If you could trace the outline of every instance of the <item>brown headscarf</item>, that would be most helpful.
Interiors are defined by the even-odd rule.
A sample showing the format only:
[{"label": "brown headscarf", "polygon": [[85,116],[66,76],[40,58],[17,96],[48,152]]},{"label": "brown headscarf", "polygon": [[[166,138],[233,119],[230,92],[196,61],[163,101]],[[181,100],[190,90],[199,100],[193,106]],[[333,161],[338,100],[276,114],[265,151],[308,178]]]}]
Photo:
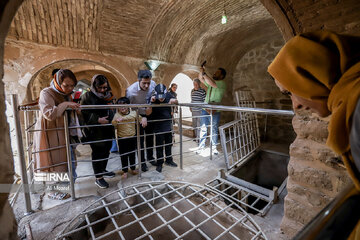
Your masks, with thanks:
[{"label": "brown headscarf", "polygon": [[341,35],[326,31],[318,31],[314,32],[301,34],[288,41],[275,58],[268,68],[268,72],[285,88],[296,95],[311,100],[324,101],[332,114],[329,125],[329,135],[327,141],[327,145],[332,148],[335,152],[342,155],[345,164],[357,188],[360,189],[360,176],[359,172],[355,166],[350,150],[350,145],[349,140],[351,124],[351,118],[360,95],[360,37]]}]

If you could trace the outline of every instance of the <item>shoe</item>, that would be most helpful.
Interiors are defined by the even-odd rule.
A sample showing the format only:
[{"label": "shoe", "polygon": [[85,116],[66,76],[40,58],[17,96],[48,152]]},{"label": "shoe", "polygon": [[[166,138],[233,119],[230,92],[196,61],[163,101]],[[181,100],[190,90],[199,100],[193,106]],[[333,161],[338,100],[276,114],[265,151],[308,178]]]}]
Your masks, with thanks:
[{"label": "shoe", "polygon": [[147,167],[146,163],[142,163],[141,168],[142,172],[144,172],[148,171],[148,167]]},{"label": "shoe", "polygon": [[156,171],[160,173],[162,172],[162,165],[158,165],[156,168]]},{"label": "shoe", "polygon": [[165,161],[165,165],[167,165],[173,167],[177,167],[178,165],[172,160],[170,161]]},{"label": "shoe", "polygon": [[128,173],[124,172],[121,177],[121,179],[126,179],[127,178],[127,174]]},{"label": "shoe", "polygon": [[196,154],[201,154],[203,152],[204,148],[199,148],[196,150]]},{"label": "shoe", "polygon": [[72,196],[68,193],[64,193],[57,191],[53,192],[51,192],[48,194],[48,198],[55,200],[64,200],[71,197]]},{"label": "shoe", "polygon": [[105,178],[111,178],[115,177],[115,173],[111,171],[104,173],[103,176]]},{"label": "shoe", "polygon": [[218,155],[219,153],[217,149],[213,149],[212,152],[214,155]]},{"label": "shoe", "polygon": [[100,188],[104,189],[109,187],[109,184],[103,179],[105,178],[99,178],[101,179],[96,179],[95,184]]}]

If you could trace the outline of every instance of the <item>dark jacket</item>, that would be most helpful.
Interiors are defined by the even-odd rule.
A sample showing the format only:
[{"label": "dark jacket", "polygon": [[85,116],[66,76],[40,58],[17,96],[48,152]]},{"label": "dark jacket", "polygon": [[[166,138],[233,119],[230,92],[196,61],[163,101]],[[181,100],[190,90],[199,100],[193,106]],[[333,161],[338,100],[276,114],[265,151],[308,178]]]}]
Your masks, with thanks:
[{"label": "dark jacket", "polygon": [[[87,141],[93,141],[98,140],[109,139],[114,137],[114,129],[112,125],[111,126],[111,121],[114,115],[114,110],[110,109],[91,109],[87,110],[82,110],[82,113],[85,125],[99,125],[98,119],[102,117],[108,116],[110,126],[89,127],[87,130],[88,134]],[[84,94],[81,98],[81,105],[107,105],[108,103],[103,99],[98,98],[98,97],[90,91]]]}]

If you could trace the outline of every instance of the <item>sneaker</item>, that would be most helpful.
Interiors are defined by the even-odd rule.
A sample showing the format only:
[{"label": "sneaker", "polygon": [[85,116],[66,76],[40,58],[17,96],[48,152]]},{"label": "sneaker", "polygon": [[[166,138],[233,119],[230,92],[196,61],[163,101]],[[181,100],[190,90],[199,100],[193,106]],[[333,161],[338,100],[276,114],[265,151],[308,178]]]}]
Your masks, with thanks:
[{"label": "sneaker", "polygon": [[148,167],[147,167],[146,163],[142,163],[141,168],[142,172],[144,172],[148,171]]},{"label": "sneaker", "polygon": [[162,172],[162,165],[158,165],[156,168],[156,171],[160,173]]},{"label": "sneaker", "polygon": [[196,150],[196,154],[201,154],[204,150],[204,148],[199,148]]},{"label": "sneaker", "polygon": [[95,184],[100,188],[104,189],[109,187],[109,184],[103,179],[105,178],[99,178],[101,179],[96,179]]},{"label": "sneaker", "polygon": [[178,165],[172,160],[170,161],[165,161],[165,165],[167,165],[173,167],[177,167]]},{"label": "sneaker", "polygon": [[111,178],[115,177],[115,173],[111,171],[105,173],[104,172],[103,177],[107,178]]},{"label": "sneaker", "polygon": [[214,155],[218,155],[219,153],[217,149],[213,149],[212,152]]}]

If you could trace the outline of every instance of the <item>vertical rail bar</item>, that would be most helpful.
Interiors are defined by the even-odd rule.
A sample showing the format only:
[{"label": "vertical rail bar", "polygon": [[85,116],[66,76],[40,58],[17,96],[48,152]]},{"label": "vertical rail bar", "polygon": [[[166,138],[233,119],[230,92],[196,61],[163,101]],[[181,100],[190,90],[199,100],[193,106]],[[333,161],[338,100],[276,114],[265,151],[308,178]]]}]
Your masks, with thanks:
[{"label": "vertical rail bar", "polygon": [[183,167],[183,141],[182,134],[183,136],[182,121],[182,108],[180,105],[179,112],[179,127],[180,143],[180,168],[182,171]]},{"label": "vertical rail bar", "polygon": [[14,124],[16,136],[17,144],[19,155],[19,163],[20,169],[21,179],[23,186],[24,195],[25,203],[25,208],[26,210],[25,215],[30,214],[32,211],[31,206],[30,191],[28,182],[28,178],[26,170],[26,165],[24,153],[23,141],[21,131],[20,119],[19,115],[18,104],[18,100],[17,95],[13,94],[12,95],[11,99],[13,110],[14,116],[14,120],[15,124]]},{"label": "vertical rail bar", "polygon": [[[142,160],[141,153],[140,133],[140,129],[139,114],[139,108],[137,108],[136,111],[136,123],[137,139],[137,148],[138,160],[139,176],[138,178],[140,179],[142,174],[141,167]],[[145,152],[145,149],[144,150]]]},{"label": "vertical rail bar", "polygon": [[68,171],[70,180],[70,184],[71,194],[72,200],[76,200],[74,184],[73,173],[72,162],[71,151],[72,151],[70,143],[70,139],[68,121],[68,111],[65,111],[64,116],[64,125],[66,149],[68,166]]},{"label": "vertical rail bar", "polygon": [[28,129],[29,125],[29,113],[28,111],[24,111],[24,118],[25,136],[25,146],[28,148],[26,152],[27,152],[28,166],[29,170],[29,174],[30,182],[32,182],[33,176],[32,158],[31,150],[30,146],[29,133],[26,129]]},{"label": "vertical rail bar", "polygon": [[214,110],[210,109],[210,160],[212,160],[212,146],[213,148],[212,143],[213,127],[213,111]]}]

